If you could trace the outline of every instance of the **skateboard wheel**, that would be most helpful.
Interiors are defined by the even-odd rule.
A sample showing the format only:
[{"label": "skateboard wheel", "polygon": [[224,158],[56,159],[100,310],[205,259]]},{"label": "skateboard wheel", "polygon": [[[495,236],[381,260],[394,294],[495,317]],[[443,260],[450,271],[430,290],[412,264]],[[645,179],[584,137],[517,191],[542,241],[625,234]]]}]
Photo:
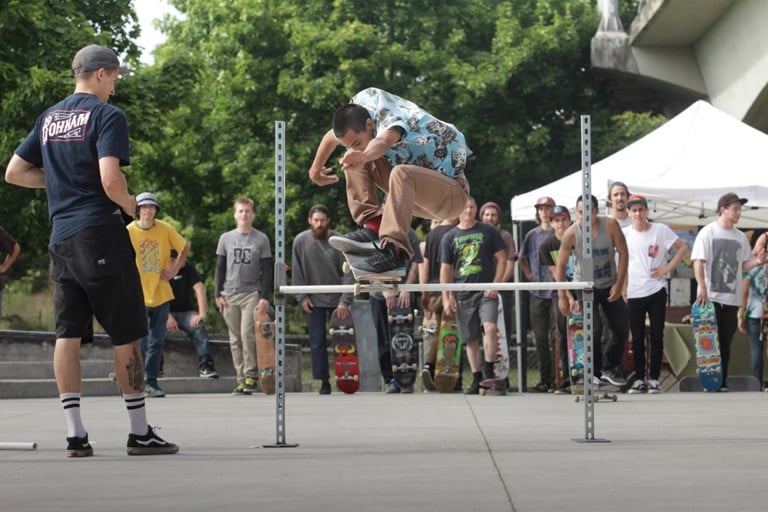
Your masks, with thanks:
[{"label": "skateboard wheel", "polygon": [[344,273],[348,273],[351,269],[351,268],[348,262],[346,261],[344,261],[342,267],[342,269]]},{"label": "skateboard wheel", "polygon": [[485,396],[487,394],[487,390],[485,388],[481,388],[479,391],[479,395],[481,396]]},{"label": "skateboard wheel", "polygon": [[329,330],[329,334],[331,335],[333,335],[337,332],[336,329],[332,328]]},{"label": "skateboard wheel", "polygon": [[388,319],[388,323],[393,323],[393,317],[392,315],[388,315],[387,317]]},{"label": "skateboard wheel", "polygon": [[354,295],[360,295],[361,293],[361,287],[360,283],[355,283],[354,288]]},{"label": "skateboard wheel", "polygon": [[416,364],[412,364],[411,367],[411,369],[415,371],[418,370],[418,365]]},{"label": "skateboard wheel", "polygon": [[410,312],[407,316],[407,320],[410,322],[413,321],[413,314],[411,313]]},{"label": "skateboard wheel", "polygon": [[397,365],[392,365],[392,370],[393,372],[397,372],[398,368]]}]

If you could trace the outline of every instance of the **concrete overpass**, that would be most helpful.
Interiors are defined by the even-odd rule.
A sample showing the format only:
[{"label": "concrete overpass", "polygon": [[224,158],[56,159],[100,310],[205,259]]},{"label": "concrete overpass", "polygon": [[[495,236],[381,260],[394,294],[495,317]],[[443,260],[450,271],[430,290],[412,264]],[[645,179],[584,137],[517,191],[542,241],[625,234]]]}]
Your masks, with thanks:
[{"label": "concrete overpass", "polygon": [[635,17],[626,32],[617,16],[619,0],[597,0],[602,22],[591,44],[591,59],[593,68],[614,75],[621,86],[638,91],[652,89],[665,100],[670,114],[677,113],[696,99],[706,99],[719,109],[763,131],[768,132],[768,31],[764,28],[768,15],[768,0],[641,0]]}]

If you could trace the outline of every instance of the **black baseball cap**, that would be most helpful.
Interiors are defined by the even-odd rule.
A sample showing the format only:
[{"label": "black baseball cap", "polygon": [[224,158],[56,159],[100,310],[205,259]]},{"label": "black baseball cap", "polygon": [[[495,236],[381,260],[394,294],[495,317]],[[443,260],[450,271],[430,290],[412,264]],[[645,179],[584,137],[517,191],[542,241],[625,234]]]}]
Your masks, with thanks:
[{"label": "black baseball cap", "polygon": [[749,200],[746,198],[739,198],[738,195],[732,192],[729,192],[720,197],[717,204],[717,212],[719,212],[721,208],[726,208],[734,203],[739,202],[743,205]]},{"label": "black baseball cap", "polygon": [[74,57],[72,63],[72,70],[75,75],[97,70],[102,68],[107,69],[120,69],[120,62],[116,53],[112,50],[103,46],[94,44],[83,47],[79,50]]}]

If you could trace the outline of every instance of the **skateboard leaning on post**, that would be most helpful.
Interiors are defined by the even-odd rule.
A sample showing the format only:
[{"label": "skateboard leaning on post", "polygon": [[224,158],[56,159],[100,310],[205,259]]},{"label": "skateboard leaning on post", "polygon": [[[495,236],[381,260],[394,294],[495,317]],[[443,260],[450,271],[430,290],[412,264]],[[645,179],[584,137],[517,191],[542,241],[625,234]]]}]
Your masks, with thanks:
[{"label": "skateboard leaning on post", "polygon": [[334,357],[334,366],[337,388],[344,393],[351,394],[356,392],[360,387],[359,374],[359,361],[356,350],[356,339],[353,319],[351,314],[345,319],[339,318],[338,312],[334,311],[331,317],[331,325],[330,332]]},{"label": "skateboard leaning on post", "polygon": [[[584,391],[584,366],[585,338],[583,316],[582,312],[576,313],[571,312],[568,316],[567,325],[568,359],[571,388],[571,393],[575,395],[575,402],[580,401]],[[603,384],[594,387],[595,394],[593,396],[594,401],[607,400],[616,402],[618,397],[615,393],[619,389],[613,386]]]},{"label": "skateboard leaning on post", "polygon": [[498,313],[497,326],[498,340],[494,363],[494,377],[490,379],[485,379],[480,382],[480,393],[484,395],[491,390],[497,394],[506,395],[507,387],[507,379],[509,372],[509,352],[505,326],[504,322],[503,307],[500,297],[498,303]]},{"label": "skateboard leaning on post", "polygon": [[448,315],[444,312],[441,320],[438,341],[437,355],[434,381],[436,390],[441,393],[451,393],[455,391],[460,376],[459,369],[459,365],[461,357],[461,343],[456,319],[455,315]]},{"label": "skateboard leaning on post", "polygon": [[693,304],[691,311],[691,317],[696,357],[697,370],[703,387],[705,391],[718,391],[723,384],[722,377],[722,363],[717,330],[715,311],[711,301],[704,304]]},{"label": "skateboard leaning on post", "polygon": [[272,395],[276,393],[275,377],[276,363],[275,340],[274,335],[275,329],[274,312],[270,309],[269,313],[260,313],[254,309],[253,314],[257,353],[257,362],[259,379],[259,383],[262,391],[267,395]]},{"label": "skateboard leaning on post", "polygon": [[414,317],[412,309],[395,307],[389,311],[388,318],[390,337],[390,350],[393,376],[398,386],[405,392],[412,392],[418,368],[418,361],[417,347],[413,335],[414,327],[413,323]]}]

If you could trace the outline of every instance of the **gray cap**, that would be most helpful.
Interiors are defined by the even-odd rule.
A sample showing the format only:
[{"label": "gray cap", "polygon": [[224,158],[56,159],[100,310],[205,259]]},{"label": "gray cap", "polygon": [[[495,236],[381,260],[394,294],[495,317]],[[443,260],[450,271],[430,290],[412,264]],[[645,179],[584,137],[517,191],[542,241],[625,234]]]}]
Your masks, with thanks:
[{"label": "gray cap", "polygon": [[156,197],[153,193],[149,192],[142,192],[136,196],[137,207],[140,207],[144,205],[154,205],[159,212],[160,206],[158,201]]},{"label": "gray cap", "polygon": [[97,70],[101,68],[108,69],[120,68],[120,62],[115,52],[108,48],[98,45],[93,44],[80,49],[76,54],[72,63],[72,68],[75,75]]}]

